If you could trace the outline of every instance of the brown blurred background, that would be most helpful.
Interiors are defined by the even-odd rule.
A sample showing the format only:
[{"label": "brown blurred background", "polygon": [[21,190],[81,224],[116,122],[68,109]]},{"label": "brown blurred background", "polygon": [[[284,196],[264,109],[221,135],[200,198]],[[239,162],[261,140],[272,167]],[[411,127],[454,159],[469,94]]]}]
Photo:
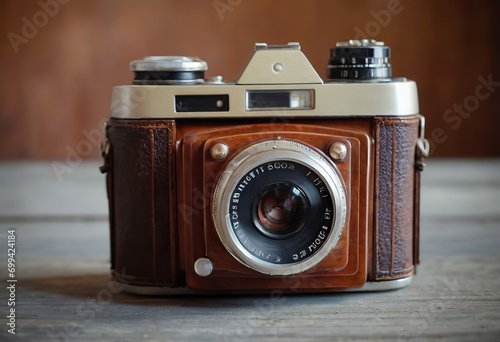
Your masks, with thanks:
[{"label": "brown blurred background", "polygon": [[[384,41],[392,47],[393,74],[417,80],[422,113],[427,116],[427,134],[432,142],[432,156],[475,157],[500,156],[500,19],[500,6],[498,1],[434,0],[353,0],[337,1],[315,0],[181,0],[175,1],[145,0],[141,1],[119,0],[49,0],[33,1],[3,0],[0,4],[0,96],[0,159],[64,159],[85,140],[92,141],[84,132],[95,132],[108,114],[112,85],[130,83],[129,61],[148,55],[195,55],[209,63],[208,76],[223,75],[227,81],[236,79],[250,58],[255,41],[279,44],[294,41],[301,41],[302,49],[320,75],[325,78],[329,49],[337,41],[364,36]],[[79,153],[86,158],[99,157],[98,149],[94,144],[92,150]],[[496,85],[483,86],[491,78]]]}]

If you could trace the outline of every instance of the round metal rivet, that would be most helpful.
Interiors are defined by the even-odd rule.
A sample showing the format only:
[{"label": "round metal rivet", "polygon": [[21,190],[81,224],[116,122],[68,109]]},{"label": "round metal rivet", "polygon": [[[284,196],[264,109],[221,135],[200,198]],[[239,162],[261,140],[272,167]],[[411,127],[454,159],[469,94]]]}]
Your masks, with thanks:
[{"label": "round metal rivet", "polygon": [[213,145],[210,149],[209,154],[210,152],[210,157],[215,161],[221,161],[227,158],[227,157],[229,153],[229,148],[225,143],[219,142]]},{"label": "round metal rivet", "polygon": [[213,265],[211,261],[207,258],[202,257],[197,259],[194,264],[194,269],[197,275],[204,277],[205,277],[211,274],[213,270]]},{"label": "round metal rivet", "polygon": [[273,66],[273,70],[277,73],[279,73],[283,71],[283,64],[279,63],[275,63]]},{"label": "round metal rivet", "polygon": [[334,142],[334,143],[330,145],[329,152],[330,156],[336,161],[340,162],[344,160],[346,158],[347,154],[347,147],[344,143],[340,142]]}]

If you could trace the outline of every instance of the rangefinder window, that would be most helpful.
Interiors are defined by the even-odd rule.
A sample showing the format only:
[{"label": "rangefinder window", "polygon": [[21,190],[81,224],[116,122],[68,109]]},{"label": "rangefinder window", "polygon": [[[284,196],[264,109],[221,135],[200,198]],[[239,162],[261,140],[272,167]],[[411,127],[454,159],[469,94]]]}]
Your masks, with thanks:
[{"label": "rangefinder window", "polygon": [[246,109],[250,111],[253,110],[286,109],[295,109],[299,110],[304,109],[314,109],[314,90],[261,90],[255,90],[253,91],[247,91],[247,100]]},{"label": "rangefinder window", "polygon": [[225,94],[219,95],[179,95],[175,96],[175,106],[176,112],[212,112],[229,111],[229,95]]}]

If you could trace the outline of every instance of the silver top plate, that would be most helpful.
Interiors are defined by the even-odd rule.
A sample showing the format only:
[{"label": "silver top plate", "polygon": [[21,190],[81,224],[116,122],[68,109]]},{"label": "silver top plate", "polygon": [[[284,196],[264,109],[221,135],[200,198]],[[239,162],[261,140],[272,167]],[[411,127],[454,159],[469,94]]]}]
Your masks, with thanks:
[{"label": "silver top plate", "polygon": [[[401,116],[415,115],[419,113],[417,87],[414,81],[404,81],[402,82],[358,83],[343,83],[339,82],[307,85],[297,84],[239,85],[225,83],[219,84],[177,85],[172,86],[134,85],[118,86],[114,87],[111,104],[111,116],[115,118],[132,119],[156,119],[160,118],[169,119],[196,118],[230,118],[321,117],[325,118],[348,117]],[[312,90],[314,95],[314,104],[311,109],[298,110],[294,109],[273,109],[257,111],[247,111],[247,92],[253,90],[303,90]],[[175,97],[179,95],[229,95],[229,110],[218,112],[176,112]]]}]

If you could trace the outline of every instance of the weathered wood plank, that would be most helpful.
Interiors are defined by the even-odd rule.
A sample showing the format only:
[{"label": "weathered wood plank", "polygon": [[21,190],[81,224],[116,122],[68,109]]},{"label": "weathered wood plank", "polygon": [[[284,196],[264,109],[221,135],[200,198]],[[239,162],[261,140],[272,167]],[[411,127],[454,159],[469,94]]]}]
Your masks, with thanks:
[{"label": "weathered wood plank", "polygon": [[[4,318],[0,322],[0,340],[77,341],[343,341],[389,340],[415,341],[436,339],[450,341],[495,341],[500,337],[500,247],[500,161],[431,161],[424,175],[422,218],[421,265],[412,285],[402,290],[374,293],[352,293],[282,296],[176,297],[144,297],[127,295],[109,284],[108,226],[105,220],[82,221],[86,215],[103,214],[106,209],[80,211],[85,202],[102,203],[101,179],[85,173],[94,172],[96,164],[86,164],[77,179],[67,179],[75,184],[55,191],[72,192],[79,187],[88,187],[84,195],[66,204],[67,212],[79,217],[78,221],[60,220],[37,222],[38,211],[18,212],[18,215],[34,215],[28,220],[16,220],[7,214],[0,220],[0,281],[6,280],[6,247],[5,232],[10,227],[17,228],[17,336],[8,336]],[[25,172],[33,179],[28,182],[16,181],[16,167],[0,165],[1,188],[0,203],[6,203],[10,195],[3,190],[3,180],[9,179],[20,187],[46,188],[50,195],[50,184],[37,185],[36,176],[43,164]],[[0,290],[0,317],[5,317],[7,311],[7,291]],[[17,197],[27,201],[26,209],[36,207],[38,202],[31,196]],[[47,195],[42,206],[51,207],[51,196]],[[57,208],[52,213],[55,217],[63,211]],[[58,198],[64,198],[64,194],[53,193]],[[26,195],[30,191],[19,189]]]}]

